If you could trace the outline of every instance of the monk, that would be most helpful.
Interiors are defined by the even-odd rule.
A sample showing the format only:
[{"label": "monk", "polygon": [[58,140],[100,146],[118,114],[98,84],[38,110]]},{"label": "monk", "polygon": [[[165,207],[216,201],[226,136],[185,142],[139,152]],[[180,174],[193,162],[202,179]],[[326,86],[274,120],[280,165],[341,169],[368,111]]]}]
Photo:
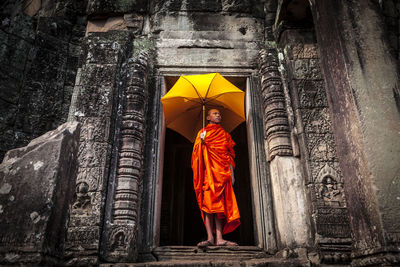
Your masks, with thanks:
[{"label": "monk", "polygon": [[[237,243],[229,241],[223,239],[223,235],[231,232],[240,225],[240,216],[235,196],[232,185],[234,184],[234,174],[233,169],[235,166],[234,160],[235,154],[233,148],[235,144],[230,135],[220,125],[222,118],[218,109],[212,109],[208,111],[207,117],[208,125],[198,133],[193,149],[191,165],[193,170],[193,181],[197,200],[207,232],[207,240],[198,243],[198,247],[203,247],[215,245],[220,246],[237,246]],[[214,238],[213,233],[215,233],[215,240]]]}]

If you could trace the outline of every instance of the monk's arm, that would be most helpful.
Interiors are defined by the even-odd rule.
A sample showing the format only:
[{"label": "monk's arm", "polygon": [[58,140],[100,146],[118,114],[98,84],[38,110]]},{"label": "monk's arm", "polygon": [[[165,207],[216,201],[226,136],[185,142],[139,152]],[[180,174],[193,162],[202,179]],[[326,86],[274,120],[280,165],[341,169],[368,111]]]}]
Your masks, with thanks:
[{"label": "monk's arm", "polygon": [[228,166],[230,166],[231,176],[232,185],[234,185],[235,181],[234,172],[234,170],[231,164]]}]

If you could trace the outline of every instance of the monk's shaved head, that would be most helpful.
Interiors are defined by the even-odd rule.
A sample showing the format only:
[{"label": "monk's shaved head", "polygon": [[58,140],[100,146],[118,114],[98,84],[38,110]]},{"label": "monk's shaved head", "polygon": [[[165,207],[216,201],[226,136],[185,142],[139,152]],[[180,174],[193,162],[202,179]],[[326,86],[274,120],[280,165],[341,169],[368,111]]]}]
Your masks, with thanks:
[{"label": "monk's shaved head", "polygon": [[213,124],[220,124],[222,119],[220,112],[218,109],[210,109],[208,112],[207,119],[208,123]]},{"label": "monk's shaved head", "polygon": [[212,111],[218,111],[219,113],[219,110],[217,109],[209,109],[207,113],[207,117],[208,116],[210,115]]}]

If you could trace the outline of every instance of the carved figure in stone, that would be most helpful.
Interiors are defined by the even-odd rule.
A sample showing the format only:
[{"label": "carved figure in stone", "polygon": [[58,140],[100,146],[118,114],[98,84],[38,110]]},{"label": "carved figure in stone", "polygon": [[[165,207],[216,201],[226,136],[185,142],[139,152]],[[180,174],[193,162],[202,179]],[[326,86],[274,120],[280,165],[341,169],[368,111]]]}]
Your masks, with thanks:
[{"label": "carved figure in stone", "polygon": [[[223,234],[231,232],[240,225],[240,216],[235,196],[232,185],[235,181],[233,171],[235,154],[233,148],[235,144],[230,135],[220,125],[222,118],[218,109],[212,109],[208,111],[207,120],[208,124],[205,128],[205,133],[201,129],[198,134],[193,148],[192,159],[193,178],[197,201],[200,208],[207,232],[207,240],[200,242],[197,246],[202,247],[213,245],[238,246],[235,242],[228,241],[223,239]],[[216,238],[214,239],[213,233],[214,229],[216,233]]]},{"label": "carved figure in stone", "polygon": [[125,242],[125,236],[124,232],[120,231],[121,232],[116,233],[113,239],[113,242],[111,246],[115,249],[115,248],[124,246]]},{"label": "carved figure in stone", "polygon": [[339,205],[343,202],[342,191],[338,189],[337,183],[336,182],[332,177],[328,176],[327,175],[322,182],[319,192],[320,197],[326,202],[333,204],[334,203]]},{"label": "carved figure in stone", "polygon": [[74,208],[72,209],[78,209],[83,210],[89,208],[91,201],[91,199],[89,195],[88,196],[89,185],[85,182],[79,182],[76,186],[76,199],[72,207]]}]

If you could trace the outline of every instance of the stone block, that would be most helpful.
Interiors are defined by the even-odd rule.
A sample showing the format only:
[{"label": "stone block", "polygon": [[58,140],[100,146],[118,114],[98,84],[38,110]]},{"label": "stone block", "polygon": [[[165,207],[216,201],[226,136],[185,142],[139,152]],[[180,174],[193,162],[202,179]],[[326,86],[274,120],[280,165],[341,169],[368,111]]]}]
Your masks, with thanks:
[{"label": "stone block", "polygon": [[[7,128],[7,125],[3,124],[4,122],[4,117],[0,125],[0,130],[2,133],[2,135],[0,137],[0,160],[2,160],[5,154],[9,149],[11,147],[13,147],[14,141],[14,131],[10,129]],[[1,102],[0,100],[0,104],[2,104]]]},{"label": "stone block", "polygon": [[351,233],[349,225],[349,219],[347,209],[344,207],[339,208],[337,207],[330,207],[328,206],[323,208],[319,208],[315,217],[317,226],[317,233],[323,237],[346,238],[351,238]]},{"label": "stone block", "polygon": [[17,79],[5,74],[1,67],[0,68],[0,81],[1,79],[0,88],[0,99],[7,102],[11,104],[17,105],[20,95],[19,96],[20,93],[21,81]]},{"label": "stone block", "polygon": [[68,42],[65,41],[54,36],[49,35],[39,32],[38,31],[37,37],[35,41],[36,46],[40,47],[40,50],[44,50],[43,49],[56,52],[58,53],[67,54],[68,52]]},{"label": "stone block", "polygon": [[54,83],[58,79],[58,75],[64,71],[66,66],[67,60],[66,54],[63,54],[43,49],[39,49],[35,54],[33,59],[31,63],[32,63],[31,67],[27,73],[27,82],[31,81],[35,83],[38,82]]},{"label": "stone block", "polygon": [[33,41],[35,38],[35,33],[33,23],[33,19],[29,16],[22,14],[21,13],[17,20],[13,20],[10,24],[9,29],[8,27],[8,32],[12,33],[12,34],[24,39],[28,41]]},{"label": "stone block", "polygon": [[133,41],[131,33],[126,31],[109,31],[107,32],[97,32],[89,33],[88,36],[87,45],[86,43],[87,49],[86,62],[90,64],[117,64],[121,60],[122,52],[126,49],[127,45]]},{"label": "stone block", "polygon": [[[188,14],[180,13],[166,14],[162,13],[154,15],[154,24],[152,27],[152,32],[161,32],[167,34],[171,32],[176,35],[180,33],[180,35],[172,39],[205,39],[228,40],[249,41],[263,41],[264,31],[263,24],[263,20],[248,16],[234,15],[229,16],[216,13],[207,13],[197,12]],[[243,28],[247,28],[245,34],[239,30]]]},{"label": "stone block", "polygon": [[68,243],[73,244],[73,246],[79,249],[81,247],[83,247],[79,245],[84,245],[85,249],[97,249],[99,244],[98,244],[100,236],[100,231],[99,226],[94,226],[92,221],[90,226],[69,227],[68,229],[67,240],[68,238]]},{"label": "stone block", "polygon": [[27,15],[32,17],[33,16],[37,14],[41,7],[41,0],[32,0],[34,1],[27,2],[26,6],[24,8],[24,13]]},{"label": "stone block", "polygon": [[315,44],[296,44],[292,48],[285,50],[287,51],[287,55],[289,59],[317,59],[318,57],[317,45]]},{"label": "stone block", "polygon": [[95,64],[88,64],[83,67],[81,73],[81,85],[86,86],[92,86],[98,84],[102,85],[103,86],[111,87],[114,85],[116,77],[117,69],[116,65],[112,64],[113,65]]},{"label": "stone block", "polygon": [[147,10],[147,6],[148,4],[146,0],[115,0],[117,1],[111,0],[89,0],[87,9],[88,15],[94,16],[98,15],[109,14],[116,14],[138,12],[143,12]]},{"label": "stone block", "polygon": [[[0,132],[2,132],[2,134],[6,134],[5,133],[6,128],[14,124],[15,113],[17,112],[17,107],[16,105],[2,99],[1,94],[0,96]],[[0,86],[0,90],[2,90],[1,88]]]},{"label": "stone block", "polygon": [[2,55],[1,60],[2,64],[8,65],[16,69],[20,72],[23,73],[25,66],[26,59],[30,49],[31,49],[33,45],[24,40],[16,36],[9,35],[7,44],[3,44]]},{"label": "stone block", "polygon": [[221,11],[222,7],[221,6],[221,0],[205,0],[201,1],[193,0],[159,0],[154,2],[154,9],[158,11],[166,11],[170,12],[177,11],[190,11],[217,12]]},{"label": "stone block", "polygon": [[111,116],[112,108],[113,95],[114,91],[112,87],[104,87],[101,85],[96,86],[81,87],[80,94],[81,94],[77,100],[77,104],[76,111],[74,115],[78,117],[101,117],[103,118]]},{"label": "stone block", "polygon": [[37,30],[39,35],[41,36],[52,37],[56,38],[59,42],[69,42],[73,25],[68,20],[68,19],[60,17],[45,17],[41,16],[38,20],[37,25]]},{"label": "stone block", "polygon": [[292,75],[294,79],[301,79],[316,80],[320,80],[323,78],[320,70],[319,61],[318,59],[298,59],[292,61],[291,64]]},{"label": "stone block", "polygon": [[86,29],[86,34],[90,32],[107,32],[111,30],[127,30],[127,26],[124,20],[123,16],[117,16],[115,17],[109,17],[105,19],[92,20],[88,21],[88,23]]},{"label": "stone block", "polygon": [[45,264],[50,262],[55,265],[62,257],[65,243],[66,227],[69,206],[72,200],[77,170],[77,159],[80,124],[76,122],[71,122],[62,125],[54,131],[49,132],[38,138],[31,141],[28,146],[12,150],[7,153],[0,168],[0,263],[5,264]]}]

